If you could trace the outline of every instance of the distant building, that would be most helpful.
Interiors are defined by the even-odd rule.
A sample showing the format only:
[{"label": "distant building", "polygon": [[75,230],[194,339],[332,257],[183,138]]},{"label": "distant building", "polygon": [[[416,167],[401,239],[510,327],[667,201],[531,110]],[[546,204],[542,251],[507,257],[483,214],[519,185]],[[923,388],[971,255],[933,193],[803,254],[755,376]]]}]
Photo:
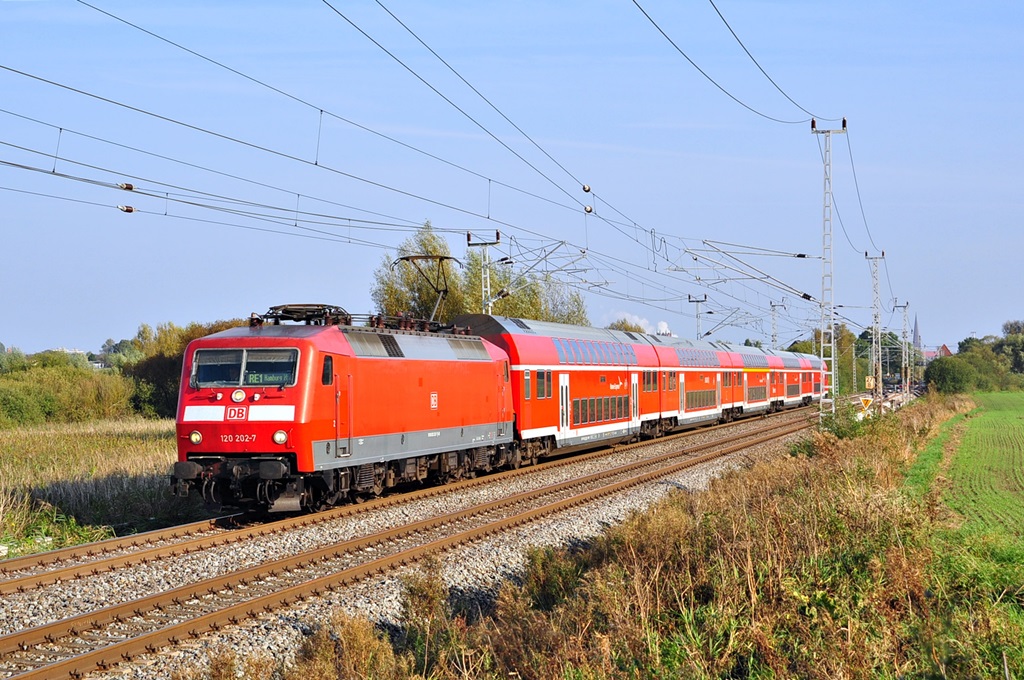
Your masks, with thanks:
[{"label": "distant building", "polygon": [[923,350],[922,353],[925,363],[928,363],[937,358],[954,356],[949,348],[944,343],[935,350]]}]

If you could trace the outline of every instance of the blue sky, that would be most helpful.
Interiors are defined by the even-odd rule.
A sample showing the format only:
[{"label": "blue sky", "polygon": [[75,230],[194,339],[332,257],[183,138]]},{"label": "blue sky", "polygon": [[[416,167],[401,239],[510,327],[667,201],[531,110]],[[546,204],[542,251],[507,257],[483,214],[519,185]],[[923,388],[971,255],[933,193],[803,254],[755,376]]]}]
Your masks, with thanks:
[{"label": "blue sky", "polygon": [[[490,254],[553,273],[584,294],[595,326],[624,317],[694,338],[696,298],[703,298],[701,330],[721,340],[771,339],[770,308],[777,305],[779,342],[805,337],[819,324],[816,302],[822,292],[823,136],[811,134],[808,111],[819,117],[819,128],[837,129],[847,116],[849,134],[832,136],[834,299],[857,332],[871,323],[872,285],[868,258],[886,254],[879,268],[883,326],[901,334],[903,302],[918,320],[926,347],[999,332],[1004,321],[1024,317],[1020,302],[1021,108],[1024,85],[1024,5],[1017,2],[640,1],[640,5],[705,76],[671,45],[631,0],[580,3],[364,2],[169,2],[0,0],[0,200],[3,204],[0,342],[30,352],[59,347],[97,351],[106,339],[132,337],[140,326],[241,317],[285,302],[326,302],[369,313],[372,274],[425,219],[448,237],[453,256],[464,258],[468,230],[480,241],[502,231],[502,245]],[[715,11],[716,5],[757,63],[751,60]],[[395,17],[458,73],[440,63]]]}]

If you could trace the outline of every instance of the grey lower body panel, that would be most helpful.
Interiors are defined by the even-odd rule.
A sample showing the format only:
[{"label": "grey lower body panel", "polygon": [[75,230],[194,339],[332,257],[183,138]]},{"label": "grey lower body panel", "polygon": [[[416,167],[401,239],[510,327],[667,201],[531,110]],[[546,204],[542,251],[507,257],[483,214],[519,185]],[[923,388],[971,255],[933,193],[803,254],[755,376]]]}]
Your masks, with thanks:
[{"label": "grey lower body panel", "polygon": [[680,426],[691,425],[708,422],[717,421],[722,417],[717,411],[716,413],[688,416],[682,413],[677,417],[677,421]]},{"label": "grey lower body panel", "polygon": [[604,444],[612,444],[637,435],[640,429],[634,427],[624,426],[619,428],[575,436],[562,438],[557,443],[557,450],[561,451],[578,447],[593,446]]},{"label": "grey lower body panel", "polygon": [[510,421],[505,423],[498,423],[364,437],[359,437],[314,441],[312,446],[315,471],[365,464],[398,460],[415,456],[422,456],[508,444],[513,440],[513,427]]}]

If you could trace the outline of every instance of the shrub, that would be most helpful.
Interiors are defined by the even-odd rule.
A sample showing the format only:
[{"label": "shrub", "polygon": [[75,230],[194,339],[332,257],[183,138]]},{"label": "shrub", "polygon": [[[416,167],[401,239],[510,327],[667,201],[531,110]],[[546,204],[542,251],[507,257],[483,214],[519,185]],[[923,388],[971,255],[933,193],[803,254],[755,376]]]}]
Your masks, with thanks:
[{"label": "shrub", "polygon": [[933,385],[936,390],[943,394],[966,393],[976,386],[978,378],[977,370],[968,362],[958,357],[941,357],[931,361],[925,371],[924,378],[927,384]]},{"label": "shrub", "polygon": [[0,376],[0,427],[36,424],[48,421],[57,422],[83,422],[87,420],[128,416],[131,412],[130,398],[134,388],[129,380],[112,372],[95,370],[66,364],[51,363],[45,366],[34,366],[25,370]]}]

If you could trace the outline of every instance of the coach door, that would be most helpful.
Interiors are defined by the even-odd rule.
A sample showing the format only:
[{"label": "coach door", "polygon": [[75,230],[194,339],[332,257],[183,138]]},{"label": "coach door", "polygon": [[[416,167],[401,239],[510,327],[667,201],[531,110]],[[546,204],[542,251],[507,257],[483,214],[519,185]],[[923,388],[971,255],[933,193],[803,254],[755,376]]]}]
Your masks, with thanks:
[{"label": "coach door", "polygon": [[569,437],[569,431],[571,427],[571,404],[569,388],[569,373],[558,373],[559,389],[559,420],[556,438],[560,445]]},{"label": "coach door", "polygon": [[639,392],[638,385],[638,373],[634,372],[630,374],[630,423],[629,428],[630,432],[635,433],[639,432],[640,426]]}]

